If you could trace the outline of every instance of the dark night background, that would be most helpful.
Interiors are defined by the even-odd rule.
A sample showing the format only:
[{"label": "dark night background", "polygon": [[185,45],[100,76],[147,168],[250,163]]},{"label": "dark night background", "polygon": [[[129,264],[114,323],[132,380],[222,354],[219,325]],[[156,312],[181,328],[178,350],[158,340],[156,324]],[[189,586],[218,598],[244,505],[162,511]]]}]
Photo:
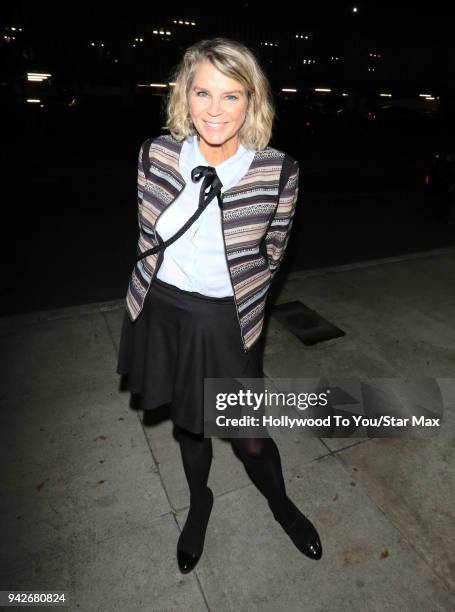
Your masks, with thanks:
[{"label": "dark night background", "polygon": [[[216,3],[190,3],[166,10],[138,3],[113,4],[109,2],[62,4],[17,2],[3,5],[0,23],[2,133],[3,289],[2,314],[9,314],[123,298],[134,262],[137,236],[136,188],[137,156],[142,141],[162,132],[164,90],[143,85],[169,82],[171,71],[188,45],[200,39],[221,35],[241,40],[256,53],[270,78],[278,111],[271,144],[299,158],[301,171],[300,202],[282,271],[304,269],[436,248],[455,243],[455,225],[451,222],[453,165],[452,161],[455,54],[453,23],[444,3],[340,2],[281,2],[266,6],[260,2]],[[28,81],[27,73],[45,73],[51,75],[42,82]],[[314,88],[331,88],[330,93],[315,93]],[[297,92],[282,92],[282,88],[295,88]],[[420,93],[431,94],[432,100],[423,98]]]}]

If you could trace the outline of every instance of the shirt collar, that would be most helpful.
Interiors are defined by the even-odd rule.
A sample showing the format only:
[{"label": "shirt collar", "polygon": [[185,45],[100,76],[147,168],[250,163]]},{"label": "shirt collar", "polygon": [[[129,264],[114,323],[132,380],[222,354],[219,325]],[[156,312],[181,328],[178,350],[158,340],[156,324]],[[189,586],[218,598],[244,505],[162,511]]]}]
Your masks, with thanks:
[{"label": "shirt collar", "polygon": [[[224,189],[228,188],[235,175],[235,171],[241,159],[243,163],[243,157],[254,155],[254,152],[250,151],[243,145],[239,143],[236,153],[220,163],[213,166],[216,170],[218,176],[222,183]],[[212,164],[209,164],[200,150],[196,133],[190,138],[191,152],[190,157],[192,168],[200,165],[209,166]]]}]

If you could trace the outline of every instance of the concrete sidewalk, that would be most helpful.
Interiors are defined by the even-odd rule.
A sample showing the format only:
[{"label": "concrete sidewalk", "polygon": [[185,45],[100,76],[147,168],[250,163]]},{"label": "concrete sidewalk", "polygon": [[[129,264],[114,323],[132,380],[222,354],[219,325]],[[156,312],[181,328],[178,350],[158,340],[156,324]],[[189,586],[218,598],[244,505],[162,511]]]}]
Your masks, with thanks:
[{"label": "concrete sidewalk", "polygon": [[[125,300],[1,318],[3,379],[1,395],[1,523],[4,529],[1,551],[1,590],[65,590],[70,598],[64,609],[87,611],[287,610],[324,611],[453,611],[455,606],[455,439],[439,436],[422,440],[395,438],[278,439],[289,496],[313,521],[320,532],[325,555],[318,563],[303,557],[274,520],[263,497],[252,484],[228,443],[214,438],[214,458],[209,483],[216,496],[203,556],[195,571],[183,577],[177,568],[175,546],[187,512],[188,492],[177,443],[169,419],[144,424],[141,412],[130,405],[130,394],[119,391],[119,378],[114,369]],[[270,317],[266,338],[265,373],[270,379],[330,375],[343,377],[436,376],[443,392],[448,419],[455,419],[455,249],[448,249],[289,275],[278,301],[298,299],[344,330],[346,336],[307,347]]]}]

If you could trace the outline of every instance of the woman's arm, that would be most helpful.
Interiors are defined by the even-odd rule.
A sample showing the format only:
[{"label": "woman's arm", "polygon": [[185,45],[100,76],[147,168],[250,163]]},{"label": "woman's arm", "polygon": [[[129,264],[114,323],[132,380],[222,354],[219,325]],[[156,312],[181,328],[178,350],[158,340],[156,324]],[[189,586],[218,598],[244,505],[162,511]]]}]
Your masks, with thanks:
[{"label": "woman's arm", "polygon": [[299,191],[299,164],[295,159],[293,168],[280,196],[278,205],[275,212],[273,220],[266,235],[265,242],[268,261],[272,281],[281,264],[288,242],[293,222]]}]

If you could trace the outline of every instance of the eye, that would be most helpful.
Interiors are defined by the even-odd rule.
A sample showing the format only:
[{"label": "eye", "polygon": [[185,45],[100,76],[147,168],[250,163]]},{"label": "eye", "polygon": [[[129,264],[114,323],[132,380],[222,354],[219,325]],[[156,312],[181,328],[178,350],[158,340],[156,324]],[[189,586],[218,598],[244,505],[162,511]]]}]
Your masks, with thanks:
[{"label": "eye", "polygon": [[[234,95],[227,95],[226,98],[229,98],[237,101],[238,97]],[[201,96],[198,94],[205,94],[208,92],[202,91],[198,91],[197,93],[196,91],[196,96],[199,97]]]}]

